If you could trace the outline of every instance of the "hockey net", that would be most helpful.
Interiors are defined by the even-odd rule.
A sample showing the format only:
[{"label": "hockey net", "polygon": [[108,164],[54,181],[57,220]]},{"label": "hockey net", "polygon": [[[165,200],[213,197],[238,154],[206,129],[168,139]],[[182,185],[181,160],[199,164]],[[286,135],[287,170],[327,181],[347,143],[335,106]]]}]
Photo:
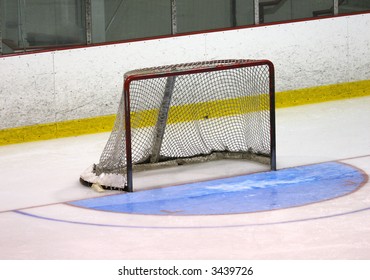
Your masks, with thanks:
[{"label": "hockey net", "polygon": [[226,158],[240,158],[258,161],[270,165],[272,170],[276,170],[275,146],[274,72],[272,62],[265,60],[217,60],[141,69],[127,72],[124,78],[124,88],[113,130],[101,155],[99,163],[93,165],[81,175],[81,181],[90,184],[96,183],[105,188],[132,191],[132,171],[146,169]]}]

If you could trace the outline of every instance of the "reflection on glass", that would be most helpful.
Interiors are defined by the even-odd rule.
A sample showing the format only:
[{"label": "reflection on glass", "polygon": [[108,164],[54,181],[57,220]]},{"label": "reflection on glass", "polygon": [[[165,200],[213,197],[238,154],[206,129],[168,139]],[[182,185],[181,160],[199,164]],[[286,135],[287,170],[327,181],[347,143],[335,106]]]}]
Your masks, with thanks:
[{"label": "reflection on glass", "polygon": [[310,18],[317,16],[326,15],[332,11],[333,7],[333,0],[315,0],[311,1],[303,0],[261,0],[259,5],[260,19],[260,23],[264,23],[282,21],[293,20],[297,19]]},{"label": "reflection on glass", "polygon": [[340,14],[353,13],[365,11],[369,11],[370,9],[370,0],[339,0],[339,12]]},{"label": "reflection on glass", "polygon": [[177,27],[178,33],[216,29],[233,27],[238,26],[249,25],[254,23],[254,1],[236,0],[176,0],[177,10]]},{"label": "reflection on glass", "polygon": [[[104,11],[104,16],[100,18],[101,22],[100,27],[100,33],[105,33],[105,41],[116,41],[126,39],[152,37],[162,35],[171,35],[171,4],[170,0],[156,0],[152,1],[142,0],[105,0]],[[102,27],[104,19],[104,30]],[[101,38],[104,35],[100,35]]]},{"label": "reflection on glass", "polygon": [[14,52],[22,50],[26,50],[42,48],[46,47],[86,43],[85,18],[84,0],[3,0],[2,5],[2,20],[4,24],[3,31],[3,42],[8,52]]}]

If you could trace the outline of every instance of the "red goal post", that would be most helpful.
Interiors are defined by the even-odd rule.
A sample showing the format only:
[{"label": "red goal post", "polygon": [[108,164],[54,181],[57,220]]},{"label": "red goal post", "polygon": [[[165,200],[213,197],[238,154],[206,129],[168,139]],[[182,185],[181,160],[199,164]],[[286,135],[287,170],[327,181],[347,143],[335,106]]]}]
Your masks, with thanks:
[{"label": "red goal post", "polygon": [[[93,183],[98,183],[105,188],[133,191],[133,170],[140,170],[169,164],[181,165],[185,163],[224,158],[240,158],[259,161],[270,164],[270,170],[276,170],[275,96],[274,64],[268,60],[239,60],[218,60],[171,65],[134,70],[126,73],[124,77],[124,89],[114,128],[100,159],[91,171],[93,176],[81,176],[81,180]],[[112,179],[100,182],[97,177],[105,177],[119,178],[119,184]]]}]

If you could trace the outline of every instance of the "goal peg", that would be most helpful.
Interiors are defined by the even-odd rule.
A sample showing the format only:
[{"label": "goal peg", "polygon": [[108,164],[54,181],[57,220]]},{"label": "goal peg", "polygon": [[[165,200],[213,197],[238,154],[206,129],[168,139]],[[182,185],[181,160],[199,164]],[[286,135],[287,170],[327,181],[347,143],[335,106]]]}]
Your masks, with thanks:
[{"label": "goal peg", "polygon": [[98,183],[93,183],[91,186],[91,188],[95,191],[99,193],[105,192],[105,191],[102,186]]}]

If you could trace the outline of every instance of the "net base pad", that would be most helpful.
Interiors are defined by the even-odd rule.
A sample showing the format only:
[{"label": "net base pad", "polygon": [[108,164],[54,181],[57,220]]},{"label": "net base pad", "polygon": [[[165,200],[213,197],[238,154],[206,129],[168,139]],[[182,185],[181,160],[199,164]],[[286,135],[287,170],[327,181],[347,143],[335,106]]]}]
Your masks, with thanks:
[{"label": "net base pad", "polygon": [[[168,159],[164,161],[156,163],[145,163],[133,165],[133,171],[136,172],[145,171],[164,168],[192,164],[201,163],[215,160],[228,159],[245,159],[268,165],[270,164],[270,158],[266,155],[249,153],[227,152],[214,152],[209,155],[195,156],[196,157],[184,158]],[[126,177],[125,170],[114,170],[109,173],[100,173],[98,172],[95,164],[93,164],[81,174],[80,181],[84,186],[91,187],[95,183],[99,184],[105,190],[128,191],[126,183]]]}]

